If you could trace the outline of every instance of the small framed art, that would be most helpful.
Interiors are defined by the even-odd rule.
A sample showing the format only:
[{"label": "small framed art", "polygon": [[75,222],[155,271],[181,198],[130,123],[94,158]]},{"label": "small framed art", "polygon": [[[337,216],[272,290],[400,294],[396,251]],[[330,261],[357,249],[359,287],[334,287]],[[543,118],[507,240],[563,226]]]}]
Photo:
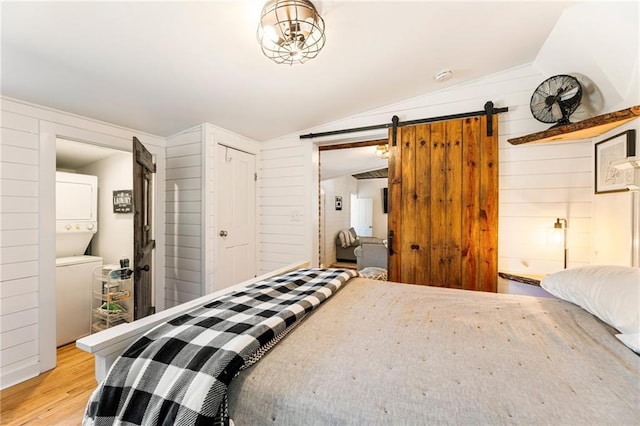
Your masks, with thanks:
[{"label": "small framed art", "polygon": [[132,190],[117,190],[113,192],[113,213],[132,213],[133,209]]},{"label": "small framed art", "polygon": [[627,191],[627,185],[634,184],[634,169],[615,167],[615,163],[628,157],[632,157],[638,154],[638,148],[636,145],[636,131],[632,129],[616,135],[595,144],[595,194],[612,192]]}]

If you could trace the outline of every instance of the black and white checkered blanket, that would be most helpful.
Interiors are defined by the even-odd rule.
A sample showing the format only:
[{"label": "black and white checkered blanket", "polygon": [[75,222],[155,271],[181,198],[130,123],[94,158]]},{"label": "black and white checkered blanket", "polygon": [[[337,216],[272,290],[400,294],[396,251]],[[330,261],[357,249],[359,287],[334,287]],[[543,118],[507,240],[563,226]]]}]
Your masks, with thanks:
[{"label": "black and white checkered blanket", "polygon": [[307,314],[337,291],[347,280],[356,275],[354,271],[338,269],[303,269],[257,283],[244,290],[234,292],[158,326],[148,332],[135,342],[116,361],[105,379],[93,393],[88,403],[83,421],[87,425],[110,425],[114,424],[133,425],[188,425],[211,424],[220,417],[219,409],[226,398],[227,387],[233,377],[245,366],[270,347],[274,340],[283,334]]}]

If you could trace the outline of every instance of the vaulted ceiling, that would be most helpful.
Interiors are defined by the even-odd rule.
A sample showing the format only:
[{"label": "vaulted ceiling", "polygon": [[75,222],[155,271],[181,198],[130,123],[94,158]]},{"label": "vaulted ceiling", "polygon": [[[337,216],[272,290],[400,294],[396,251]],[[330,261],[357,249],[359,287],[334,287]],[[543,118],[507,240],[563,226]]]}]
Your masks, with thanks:
[{"label": "vaulted ceiling", "polygon": [[[2,95],[74,113],[165,137],[206,121],[259,141],[286,135],[533,61],[563,9],[573,2],[555,1],[508,2],[498,1],[314,1],[326,24],[326,45],[318,57],[302,65],[277,65],[262,55],[256,37],[256,29],[263,1],[165,2],[2,2]],[[443,69],[453,70],[453,78],[445,83],[436,83],[432,77]]]}]

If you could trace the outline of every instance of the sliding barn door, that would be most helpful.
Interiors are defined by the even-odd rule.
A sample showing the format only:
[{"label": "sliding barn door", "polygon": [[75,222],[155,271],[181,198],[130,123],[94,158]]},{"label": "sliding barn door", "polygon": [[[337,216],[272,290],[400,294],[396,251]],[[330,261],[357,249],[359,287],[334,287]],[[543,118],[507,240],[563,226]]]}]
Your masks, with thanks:
[{"label": "sliding barn door", "polygon": [[391,281],[455,288],[496,292],[497,285],[498,165],[497,117],[493,116],[493,136],[487,136],[486,115],[467,119],[446,121],[398,128],[396,147],[390,144],[389,177],[389,238],[390,242],[389,275]]}]

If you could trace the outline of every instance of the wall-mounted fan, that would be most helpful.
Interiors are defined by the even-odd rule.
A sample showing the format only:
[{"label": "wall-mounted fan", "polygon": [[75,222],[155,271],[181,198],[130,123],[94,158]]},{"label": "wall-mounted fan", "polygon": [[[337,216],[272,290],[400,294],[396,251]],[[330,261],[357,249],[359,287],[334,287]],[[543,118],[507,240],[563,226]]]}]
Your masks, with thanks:
[{"label": "wall-mounted fan", "polygon": [[569,116],[579,107],[582,97],[582,87],[578,80],[573,76],[561,74],[549,78],[542,82],[536,89],[532,95],[530,102],[530,108],[533,115],[537,120],[546,123],[556,123],[553,127],[570,123]]}]

